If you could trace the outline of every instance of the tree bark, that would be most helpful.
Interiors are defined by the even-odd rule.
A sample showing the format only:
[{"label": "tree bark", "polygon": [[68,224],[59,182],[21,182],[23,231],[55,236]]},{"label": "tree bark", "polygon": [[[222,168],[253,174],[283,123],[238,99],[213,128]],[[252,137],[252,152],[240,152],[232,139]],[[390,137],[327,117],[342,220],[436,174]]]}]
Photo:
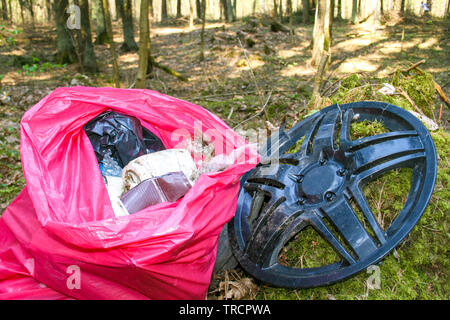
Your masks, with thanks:
[{"label": "tree bark", "polygon": [[352,24],[356,24],[357,22],[358,3],[358,0],[353,0],[352,3],[352,20],[351,18]]},{"label": "tree bark", "polygon": [[330,53],[331,43],[331,25],[332,21],[331,4],[331,0],[318,0],[316,7],[315,21],[313,35],[313,49],[312,56],[311,65],[316,66],[319,62],[323,52],[327,52],[331,58],[331,51]]},{"label": "tree bark", "polygon": [[236,19],[234,12],[234,10],[233,6],[231,2],[231,0],[226,0],[227,8],[227,14],[228,18],[227,21],[230,22],[235,21]]},{"label": "tree bark", "polygon": [[277,0],[273,0],[273,12],[272,14],[275,19],[277,19],[278,15],[278,7]]},{"label": "tree bark", "polygon": [[340,20],[342,19],[342,2],[341,0],[337,0],[337,19]]},{"label": "tree bark", "polygon": [[192,30],[194,27],[194,0],[189,0],[189,10],[190,8],[189,15],[189,28]]},{"label": "tree bark", "polygon": [[[53,2],[50,0],[46,0],[46,4],[47,18],[48,22],[51,22],[52,20],[52,8]],[[8,1],[11,3],[11,0]]]},{"label": "tree bark", "polygon": [[202,7],[201,0],[196,0],[196,4],[197,18],[201,19],[202,15],[202,9],[201,9]]},{"label": "tree bark", "polygon": [[[24,24],[25,20],[24,22],[24,7],[23,0],[19,0],[19,2],[21,17],[22,24]],[[59,0],[55,0],[55,4],[57,1]],[[67,6],[67,2],[66,0],[66,4]],[[55,5],[56,7],[56,4]]]},{"label": "tree bark", "polygon": [[97,0],[96,17],[96,24],[97,22],[96,31],[96,37],[95,44],[104,44],[108,42],[109,41],[106,29],[106,25],[105,16],[102,0]]},{"label": "tree bark", "polygon": [[205,31],[206,15],[206,0],[202,0],[202,21],[201,38],[201,42],[200,44],[201,48],[200,57],[200,61],[204,61],[205,58],[204,53],[204,35]]},{"label": "tree bark", "polygon": [[287,2],[289,17],[289,27],[292,31],[293,27],[292,29],[293,21],[293,5],[292,0],[288,0]]},{"label": "tree bark", "polygon": [[32,20],[32,26],[33,30],[35,26],[35,19],[33,6],[33,2],[32,0],[28,0],[28,7]]},{"label": "tree bark", "polygon": [[117,57],[115,49],[115,45],[114,40],[112,28],[110,11],[109,8],[109,4],[108,0],[102,0],[105,16],[106,25],[107,33],[109,39],[111,55],[112,56],[113,72],[113,80],[116,88],[120,88],[119,70],[117,61]]},{"label": "tree bark", "polygon": [[80,11],[81,33],[81,39],[82,59],[83,67],[84,71],[92,73],[98,72],[98,68],[92,42],[92,38],[90,25],[89,12],[89,7],[88,0],[79,0]]},{"label": "tree bark", "polygon": [[302,15],[303,23],[306,24],[309,22],[309,0],[302,0]]},{"label": "tree bark", "polygon": [[121,49],[126,52],[133,51],[138,51],[138,46],[134,39],[134,31],[132,13],[132,4],[131,0],[116,0],[116,7],[119,12],[122,21],[124,40],[123,44],[121,45]]},{"label": "tree bark", "polygon": [[167,2],[166,0],[162,0],[161,11],[161,18],[163,22],[166,22],[168,18],[167,6]]},{"label": "tree bark", "polygon": [[8,9],[7,5],[6,0],[2,0],[2,17],[3,21],[5,21],[9,20],[8,17]]},{"label": "tree bark", "polygon": [[71,35],[66,27],[66,23],[69,17],[66,11],[68,4],[68,0],[55,0],[54,4],[56,29],[57,37],[57,51],[55,59],[56,62],[61,64],[64,63],[71,63],[76,62],[77,58]]},{"label": "tree bark", "polygon": [[176,17],[177,19],[182,17],[181,10],[181,0],[177,0],[177,6]]},{"label": "tree bark", "polygon": [[141,0],[139,30],[140,28],[139,39],[139,63],[137,77],[135,87],[138,88],[145,88],[145,85],[149,60],[149,49],[150,45],[149,36],[149,26],[148,13],[149,5],[148,0]]}]

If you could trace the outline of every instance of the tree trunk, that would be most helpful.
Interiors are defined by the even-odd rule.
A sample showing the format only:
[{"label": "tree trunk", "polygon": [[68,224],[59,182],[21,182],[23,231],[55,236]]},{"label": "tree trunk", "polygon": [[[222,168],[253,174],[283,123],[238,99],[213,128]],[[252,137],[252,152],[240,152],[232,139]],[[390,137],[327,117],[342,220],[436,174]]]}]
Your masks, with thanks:
[{"label": "tree trunk", "polygon": [[204,53],[204,38],[206,19],[206,1],[208,0],[202,0],[202,20],[201,39],[201,48],[200,57],[200,61],[204,61],[205,58]]},{"label": "tree trunk", "polygon": [[135,87],[138,88],[145,88],[145,85],[147,73],[147,69],[149,61],[149,54],[150,44],[149,37],[150,39],[149,32],[148,9],[149,5],[148,0],[141,0],[139,30],[140,30],[139,37],[139,63],[137,77]]},{"label": "tree trunk", "polygon": [[113,80],[116,88],[120,88],[119,71],[116,53],[111,21],[111,17],[109,7],[109,1],[107,0],[102,0],[104,10],[106,25],[107,34],[109,39],[111,55],[112,56],[113,70]]},{"label": "tree trunk", "polygon": [[163,22],[166,22],[168,18],[167,3],[167,1],[166,0],[162,0],[161,11],[161,17]]},{"label": "tree trunk", "polygon": [[[52,21],[52,0],[46,0],[46,7],[47,15],[47,19],[49,22]],[[12,1],[10,0],[9,0],[10,2]]]},{"label": "tree trunk", "polygon": [[133,51],[138,51],[138,46],[134,39],[134,31],[132,13],[132,4],[131,0],[116,0],[116,7],[120,14],[122,21],[124,40],[123,44],[121,45],[121,49],[126,52]]},{"label": "tree trunk", "polygon": [[8,9],[7,5],[6,0],[2,0],[2,17],[3,21],[5,21],[9,20],[8,17]]},{"label": "tree trunk", "polygon": [[227,8],[227,17],[228,15],[227,21],[230,22],[235,21],[236,19],[234,12],[233,6],[231,2],[231,0],[226,0]]},{"label": "tree trunk", "polygon": [[273,12],[272,14],[275,19],[278,17],[278,7],[277,0],[273,0]]},{"label": "tree trunk", "polygon": [[181,0],[177,0],[177,6],[176,17],[177,19],[182,17],[181,10]]},{"label": "tree trunk", "polygon": [[358,0],[353,0],[352,3],[352,24],[356,24],[357,22],[358,3]]},{"label": "tree trunk", "polygon": [[32,0],[28,0],[28,7],[32,20],[32,27],[34,30],[35,23],[35,19],[33,6],[33,2]]},{"label": "tree trunk", "polygon": [[104,44],[108,42],[108,37],[106,29],[106,25],[104,9],[103,7],[102,0],[97,0],[96,17],[96,37],[95,44]]},{"label": "tree trunk", "polygon": [[293,30],[293,26],[292,28],[293,22],[293,7],[292,0],[288,0],[287,2],[289,17],[289,27],[292,31]]},{"label": "tree trunk", "polygon": [[279,20],[282,24],[283,18],[283,0],[280,0],[279,5]]},{"label": "tree trunk", "polygon": [[201,9],[202,7],[201,0],[196,0],[196,4],[197,18],[200,19],[201,19],[202,15],[202,9]]},{"label": "tree trunk", "polygon": [[306,24],[309,22],[309,0],[302,0],[302,13],[303,23]]},{"label": "tree trunk", "polygon": [[332,21],[331,4],[331,0],[318,0],[316,7],[315,22],[314,26],[313,39],[313,49],[312,56],[311,65],[316,66],[320,61],[323,52],[327,52],[330,56],[329,61],[331,57],[330,47],[331,49],[331,25]]},{"label": "tree trunk", "polygon": [[189,0],[189,27],[191,31],[194,27],[194,0]]},{"label": "tree trunk", "polygon": [[341,0],[337,0],[337,19],[340,20],[342,19],[342,2]]},{"label": "tree trunk", "polygon": [[55,59],[56,62],[61,64],[66,63],[72,63],[76,61],[77,57],[75,52],[75,48],[72,41],[71,35],[69,31],[66,27],[66,23],[69,17],[66,11],[68,4],[68,0],[55,0],[54,4],[56,29],[57,39],[57,51]]},{"label": "tree trunk", "polygon": [[88,0],[79,0],[80,13],[81,31],[81,39],[82,59],[83,67],[84,71],[93,73],[98,72],[98,68],[92,42],[92,38],[90,26],[89,11],[89,7]]},{"label": "tree trunk", "polygon": [[[23,25],[25,21],[24,20],[24,7],[23,0],[19,0],[19,4],[21,13],[21,19]],[[55,0],[56,3],[59,0]],[[67,2],[66,0],[66,4],[67,6]]]}]

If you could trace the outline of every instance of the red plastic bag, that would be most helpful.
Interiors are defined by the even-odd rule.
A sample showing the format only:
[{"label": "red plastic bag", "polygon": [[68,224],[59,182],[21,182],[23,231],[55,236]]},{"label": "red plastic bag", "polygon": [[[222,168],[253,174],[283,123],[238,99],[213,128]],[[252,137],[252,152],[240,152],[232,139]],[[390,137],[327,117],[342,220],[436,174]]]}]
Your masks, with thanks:
[{"label": "red plastic bag", "polygon": [[145,127],[157,135],[167,148],[177,147],[186,135],[194,136],[194,126],[213,136],[217,155],[249,144],[217,117],[199,106],[149,90],[73,87],[57,89],[24,114],[21,123],[21,157],[26,187],[6,210],[0,219],[0,299],[148,299],[204,299],[206,294],[215,260],[218,236],[222,228],[233,216],[236,209],[240,176],[255,166],[260,157],[252,148],[246,148],[246,152],[224,171],[211,174],[203,174],[184,197],[173,203],[161,203],[129,216],[115,217],[92,146],[82,126],[107,109],[137,117]]}]

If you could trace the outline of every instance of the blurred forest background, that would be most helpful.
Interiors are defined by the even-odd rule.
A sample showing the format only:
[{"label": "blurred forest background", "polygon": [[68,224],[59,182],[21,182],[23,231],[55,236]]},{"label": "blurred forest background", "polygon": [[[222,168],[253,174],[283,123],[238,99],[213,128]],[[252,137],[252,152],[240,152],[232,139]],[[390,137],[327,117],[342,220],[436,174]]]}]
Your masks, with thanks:
[{"label": "blurred forest background", "polygon": [[[198,104],[216,114],[240,133],[248,129],[264,128],[271,132],[284,124],[289,128],[305,117],[330,104],[367,100],[387,101],[413,112],[427,123],[437,148],[439,167],[435,191],[427,210],[418,225],[394,253],[389,255],[381,266],[381,289],[374,290],[367,283],[365,273],[328,287],[302,290],[274,288],[258,281],[240,269],[214,274],[208,298],[261,299],[449,299],[448,227],[450,166],[449,105],[450,68],[449,43],[450,36],[449,0],[172,0],[0,0],[0,213],[6,208],[25,185],[20,162],[20,120],[24,112],[56,88],[66,86],[108,86],[126,88],[147,88]],[[365,191],[380,224],[393,220],[409,193],[410,173],[398,171],[384,177]],[[318,242],[312,238],[289,244],[280,259],[289,265],[308,266],[323,258]],[[376,122],[353,127],[356,138],[383,131]],[[380,91],[387,82],[396,89],[392,94]]]}]

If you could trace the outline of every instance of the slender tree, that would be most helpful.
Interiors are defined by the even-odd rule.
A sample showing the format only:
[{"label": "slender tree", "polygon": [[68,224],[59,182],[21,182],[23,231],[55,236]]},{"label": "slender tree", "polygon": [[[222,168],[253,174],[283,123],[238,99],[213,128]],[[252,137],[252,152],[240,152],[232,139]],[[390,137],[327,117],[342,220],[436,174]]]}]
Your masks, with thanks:
[{"label": "slender tree", "polygon": [[167,1],[166,0],[162,0],[161,7],[161,18],[163,22],[166,22],[168,18],[167,3]]},{"label": "slender tree", "polygon": [[293,19],[293,5],[292,0],[288,0],[287,2],[289,17],[289,26],[292,31]]},{"label": "slender tree", "polygon": [[274,18],[277,18],[278,16],[278,5],[277,0],[273,0],[273,12],[272,14]]},{"label": "slender tree", "polygon": [[177,10],[176,13],[176,17],[177,19],[182,17],[181,8],[182,8],[181,4],[182,6],[181,0],[177,0],[177,4],[176,6]]},{"label": "slender tree", "polygon": [[139,63],[137,77],[135,87],[138,88],[145,88],[145,85],[149,60],[149,50],[150,44],[148,11],[149,11],[149,0],[141,0],[140,11],[139,30],[140,28],[139,39]]},{"label": "slender tree", "polygon": [[[19,0],[20,11],[21,15],[21,21],[23,25],[25,23],[24,16],[24,4],[23,0]],[[59,0],[55,0],[55,5],[56,7],[56,2]]]},{"label": "slender tree", "polygon": [[69,17],[66,11],[68,4],[68,0],[54,0],[54,7],[55,15],[54,13],[56,27],[57,41],[57,51],[55,59],[56,63],[72,63],[76,61],[77,57],[75,52],[75,48],[72,39],[72,37],[69,31],[66,27],[66,24]]},{"label": "slender tree", "polygon": [[194,27],[194,0],[189,0],[189,27],[191,31]]},{"label": "slender tree", "polygon": [[206,0],[202,0],[202,20],[201,39],[201,44],[200,42],[201,48],[200,57],[200,61],[204,61],[205,58],[204,53],[204,35],[205,31],[206,15]]},{"label": "slender tree", "polygon": [[90,26],[89,11],[89,7],[88,0],[79,0],[81,29],[81,39],[82,61],[84,71],[93,73],[98,71],[98,68],[92,42],[92,38]]},{"label": "slender tree", "polygon": [[[45,0],[46,6],[47,15],[47,19],[49,22],[52,21],[52,4],[53,6],[52,0]],[[8,1],[11,3],[11,0]]]},{"label": "slender tree", "polygon": [[102,0],[97,0],[96,15],[96,37],[95,44],[103,44],[107,42],[108,41],[108,37],[106,29],[106,23],[104,10]]},{"label": "slender tree", "polygon": [[313,33],[313,49],[312,56],[311,65],[316,66],[319,62],[323,52],[327,52],[327,53],[331,58],[331,27],[332,19],[331,4],[331,0],[318,0],[316,7],[315,21]]},{"label": "slender tree", "polygon": [[310,10],[309,4],[309,0],[302,0],[302,19],[304,24],[307,24],[309,21],[309,8]]},{"label": "slender tree", "polygon": [[115,0],[116,8],[119,12],[120,16],[122,20],[122,25],[124,40],[123,44],[121,45],[121,49],[126,52],[131,51],[138,51],[138,46],[134,39],[134,32],[132,12],[132,0]]},{"label": "slender tree", "polygon": [[2,17],[3,21],[5,21],[9,20],[8,15],[8,9],[7,5],[6,0],[2,0]]},{"label": "slender tree", "polygon": [[357,22],[358,5],[358,0],[352,0],[352,20],[351,18],[352,24],[356,24]]},{"label": "slender tree", "polygon": [[201,9],[202,7],[201,0],[196,0],[196,4],[197,18],[201,19],[202,15],[202,9]]},{"label": "slender tree", "polygon": [[111,54],[112,58],[113,68],[113,80],[116,88],[120,88],[119,70],[117,60],[117,55],[116,55],[114,39],[113,34],[111,21],[111,17],[109,7],[109,1],[107,0],[102,0],[105,15],[106,27],[109,40]]}]

